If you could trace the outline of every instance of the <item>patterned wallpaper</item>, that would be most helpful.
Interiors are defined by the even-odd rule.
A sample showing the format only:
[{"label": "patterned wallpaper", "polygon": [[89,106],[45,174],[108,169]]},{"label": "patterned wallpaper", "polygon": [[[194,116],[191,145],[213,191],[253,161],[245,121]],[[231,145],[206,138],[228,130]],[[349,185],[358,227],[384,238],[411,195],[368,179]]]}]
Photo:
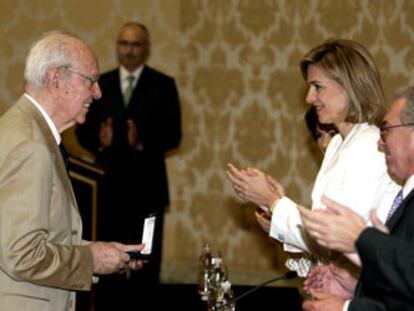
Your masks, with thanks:
[{"label": "patterned wallpaper", "polygon": [[[12,104],[22,91],[22,75],[25,55],[32,40],[45,30],[64,29],[77,33],[94,47],[100,60],[102,71],[116,66],[114,42],[119,28],[125,21],[138,20],[147,25],[151,31],[153,48],[150,64],[177,78],[182,105],[184,138],[180,150],[168,158],[172,203],[167,213],[164,236],[164,254],[162,278],[166,282],[192,282],[196,280],[197,259],[204,241],[210,242],[214,248],[220,249],[234,283],[255,283],[282,271],[284,259],[280,246],[266,237],[254,220],[253,207],[235,197],[224,173],[228,161],[240,166],[254,166],[270,173],[284,184],[290,196],[303,203],[309,203],[309,196],[320,158],[306,131],[302,116],[307,108],[304,100],[306,87],[300,75],[298,64],[303,54],[329,37],[342,37],[354,39],[362,43],[372,52],[383,75],[383,82],[388,98],[395,88],[413,81],[414,73],[414,1],[366,0],[144,0],[74,0],[70,1],[58,0],[2,0],[0,6],[0,67],[0,111]],[[83,154],[69,129],[64,138],[72,153]]]}]

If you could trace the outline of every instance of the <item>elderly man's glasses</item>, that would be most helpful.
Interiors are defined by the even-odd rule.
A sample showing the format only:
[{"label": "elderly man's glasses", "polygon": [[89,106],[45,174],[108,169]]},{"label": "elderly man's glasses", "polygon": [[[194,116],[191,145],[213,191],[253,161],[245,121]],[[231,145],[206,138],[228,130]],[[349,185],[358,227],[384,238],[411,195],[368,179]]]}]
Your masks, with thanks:
[{"label": "elderly man's glasses", "polygon": [[393,125],[389,125],[383,124],[380,128],[380,135],[382,140],[386,140],[385,139],[390,129],[401,127],[414,126],[414,123],[408,123],[406,124]]},{"label": "elderly man's glasses", "polygon": [[88,88],[92,88],[95,83],[97,83],[98,79],[98,78],[90,76],[87,75],[73,69],[69,67],[66,69],[70,72],[78,75],[86,81],[87,81],[88,85]]}]

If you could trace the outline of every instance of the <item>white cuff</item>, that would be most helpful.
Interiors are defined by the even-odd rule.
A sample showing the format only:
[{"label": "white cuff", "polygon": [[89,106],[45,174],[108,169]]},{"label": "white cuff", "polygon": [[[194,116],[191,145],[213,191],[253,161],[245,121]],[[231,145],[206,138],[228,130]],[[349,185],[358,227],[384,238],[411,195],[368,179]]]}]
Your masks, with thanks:
[{"label": "white cuff", "polygon": [[292,252],[297,252],[308,251],[308,248],[305,243],[302,236],[301,227],[301,220],[300,216],[299,211],[295,202],[284,196],[279,201],[272,214],[271,225],[269,235],[273,238],[283,243],[290,244],[289,248],[290,247],[295,247],[298,249]]},{"label": "white cuff", "polygon": [[301,249],[286,243],[283,243],[283,249],[285,252],[294,253],[302,253],[305,252]]},{"label": "white cuff", "polygon": [[342,311],[348,311],[349,303],[350,305],[351,300],[346,300],[343,306],[343,307]]}]

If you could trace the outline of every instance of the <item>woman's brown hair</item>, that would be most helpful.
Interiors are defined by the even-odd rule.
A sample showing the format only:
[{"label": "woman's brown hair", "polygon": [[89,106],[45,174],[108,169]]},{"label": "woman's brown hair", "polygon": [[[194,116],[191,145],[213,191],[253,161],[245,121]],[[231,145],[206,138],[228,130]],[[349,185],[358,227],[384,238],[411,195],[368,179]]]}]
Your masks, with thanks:
[{"label": "woman's brown hair", "polygon": [[329,78],[335,81],[345,89],[349,97],[349,101],[346,122],[359,123],[366,122],[380,126],[385,112],[385,100],[379,72],[370,53],[361,45],[355,41],[343,39],[330,39],[308,52],[303,58],[300,64],[301,72],[306,81],[308,69],[310,65],[315,65],[321,68]]}]

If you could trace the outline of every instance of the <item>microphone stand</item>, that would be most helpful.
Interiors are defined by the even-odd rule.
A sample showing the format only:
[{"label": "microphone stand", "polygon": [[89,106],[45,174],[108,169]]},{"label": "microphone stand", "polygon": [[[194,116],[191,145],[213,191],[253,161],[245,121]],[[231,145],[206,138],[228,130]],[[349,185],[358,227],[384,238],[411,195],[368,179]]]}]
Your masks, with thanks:
[{"label": "microphone stand", "polygon": [[276,277],[262,283],[255,287],[236,297],[232,300],[226,304],[231,304],[248,295],[264,286],[280,280],[286,280],[291,279],[297,277],[297,275],[296,271],[290,271],[285,274],[281,276]]}]

